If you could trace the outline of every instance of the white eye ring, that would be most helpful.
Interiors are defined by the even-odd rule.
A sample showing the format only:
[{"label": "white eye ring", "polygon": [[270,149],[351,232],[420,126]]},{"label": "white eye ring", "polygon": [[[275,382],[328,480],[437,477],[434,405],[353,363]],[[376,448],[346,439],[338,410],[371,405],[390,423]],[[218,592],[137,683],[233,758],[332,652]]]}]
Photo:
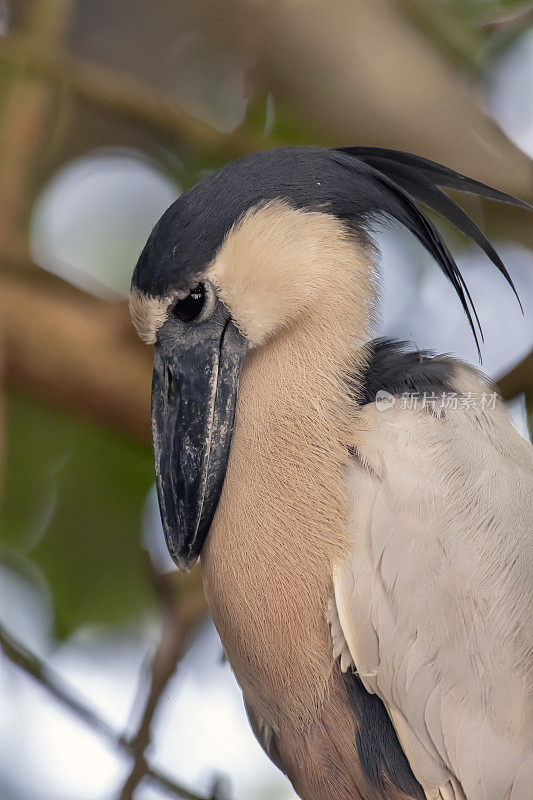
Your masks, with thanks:
[{"label": "white eye ring", "polygon": [[207,279],[199,282],[186,293],[181,293],[176,300],[171,306],[169,313],[178,319],[183,323],[189,324],[202,322],[211,316],[215,308],[217,300],[217,296],[213,286]]}]

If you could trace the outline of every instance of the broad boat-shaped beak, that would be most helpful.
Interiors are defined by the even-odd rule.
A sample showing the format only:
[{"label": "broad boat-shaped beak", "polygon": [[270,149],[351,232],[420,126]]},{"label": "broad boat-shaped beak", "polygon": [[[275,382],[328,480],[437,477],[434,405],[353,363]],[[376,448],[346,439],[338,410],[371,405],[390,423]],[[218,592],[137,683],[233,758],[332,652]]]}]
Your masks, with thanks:
[{"label": "broad boat-shaped beak", "polygon": [[233,428],[237,394],[241,365],[249,345],[235,326],[225,308],[220,304],[215,314],[208,320],[197,325],[192,324],[178,336],[171,320],[163,326],[155,346],[152,391],[152,435],[158,496],[162,522],[168,550],[178,567],[187,571],[193,566],[200,553],[215,513],[225,476]]}]

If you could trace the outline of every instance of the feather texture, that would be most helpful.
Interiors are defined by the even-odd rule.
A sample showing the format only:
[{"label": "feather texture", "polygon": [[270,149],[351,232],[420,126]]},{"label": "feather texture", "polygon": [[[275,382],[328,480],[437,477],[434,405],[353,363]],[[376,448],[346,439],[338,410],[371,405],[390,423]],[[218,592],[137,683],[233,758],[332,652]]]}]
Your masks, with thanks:
[{"label": "feather texture", "polygon": [[365,160],[377,169],[391,177],[413,197],[444,217],[482,249],[502,274],[512,288],[519,303],[520,302],[510,275],[497,252],[482,232],[462,208],[455,203],[440,189],[438,184],[439,178],[434,181],[422,170],[416,170],[400,162],[396,162],[386,158],[376,156]]},{"label": "feather texture", "polygon": [[365,164],[373,174],[375,181],[383,183],[389,194],[389,207],[383,210],[408,228],[430,253],[454,287],[467,317],[481,358],[478,334],[483,341],[483,334],[474,304],[460,270],[439,231],[417,206],[415,201],[420,201],[447,219],[467,236],[480,246],[502,274],[513,290],[521,307],[520,301],[511,278],[500,257],[482,232],[462,209],[440,190],[439,185],[532,209],[527,203],[471,179],[444,166],[408,153],[380,148],[355,148],[338,148],[333,152],[342,155],[345,166],[350,167],[350,160]]},{"label": "feather texture", "polygon": [[[494,409],[458,407],[441,415],[422,410],[402,410],[400,403],[383,413],[374,404],[365,406],[360,420],[358,453],[349,477],[353,554],[334,574],[337,627],[333,626],[336,652],[345,653],[347,646],[366,689],[383,699],[414,773],[430,798],[465,800],[528,800],[533,784],[533,653],[531,563],[533,449],[515,432],[499,400]],[[486,394],[491,389],[471,370],[457,364],[454,391]],[[339,641],[339,625],[346,642]]]},{"label": "feather texture", "polygon": [[[514,290],[512,281],[502,261],[484,235],[466,213],[441,191],[441,187],[472,193],[492,200],[509,203],[528,209],[533,208],[524,202],[429,160],[401,151],[364,147],[329,149],[314,147],[288,147],[250,154],[227,165],[182,194],[158,221],[139,259],[132,280],[132,287],[150,297],[163,297],[194,284],[205,267],[214,261],[230,231],[251,212],[272,201],[283,201],[294,209],[325,212],[341,220],[357,233],[360,241],[368,240],[370,220],[382,216],[392,217],[409,229],[434,258],[454,287],[469,321],[479,350],[478,332],[482,340],[482,333],[473,303],[460,270],[438,229],[416,204],[423,203],[443,216],[481,247]],[[216,213],[212,210],[216,197]]]},{"label": "feather texture", "polygon": [[530,204],[515,197],[466,176],[441,164],[419,156],[402,151],[392,149],[371,147],[349,147],[336,149],[340,151],[370,163],[375,159],[384,159],[398,165],[402,165],[412,170],[414,174],[420,174],[425,175],[436,184],[440,186],[483,196],[489,199],[514,205],[530,210],[533,208]]}]

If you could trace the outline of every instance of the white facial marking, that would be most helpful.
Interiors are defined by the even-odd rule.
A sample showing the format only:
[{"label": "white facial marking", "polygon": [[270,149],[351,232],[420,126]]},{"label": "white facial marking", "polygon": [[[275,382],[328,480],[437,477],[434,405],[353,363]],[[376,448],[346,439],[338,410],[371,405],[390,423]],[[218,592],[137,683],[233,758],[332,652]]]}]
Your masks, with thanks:
[{"label": "white facial marking", "polygon": [[130,291],[129,304],[131,318],[139,336],[146,344],[154,344],[156,340],[157,332],[164,323],[168,317],[168,312],[170,304],[177,297],[176,293],[162,297],[151,297],[145,294],[135,287]]}]

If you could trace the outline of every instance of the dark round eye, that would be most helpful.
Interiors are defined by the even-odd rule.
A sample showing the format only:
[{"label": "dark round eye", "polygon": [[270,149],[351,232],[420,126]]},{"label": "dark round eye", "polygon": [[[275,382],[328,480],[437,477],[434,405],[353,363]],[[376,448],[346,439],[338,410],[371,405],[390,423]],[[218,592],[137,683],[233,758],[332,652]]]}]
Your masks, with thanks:
[{"label": "dark round eye", "polygon": [[172,312],[177,318],[183,322],[191,322],[197,319],[202,313],[206,300],[206,293],[204,283],[200,283],[192,289],[186,297],[177,301],[173,307]]}]

